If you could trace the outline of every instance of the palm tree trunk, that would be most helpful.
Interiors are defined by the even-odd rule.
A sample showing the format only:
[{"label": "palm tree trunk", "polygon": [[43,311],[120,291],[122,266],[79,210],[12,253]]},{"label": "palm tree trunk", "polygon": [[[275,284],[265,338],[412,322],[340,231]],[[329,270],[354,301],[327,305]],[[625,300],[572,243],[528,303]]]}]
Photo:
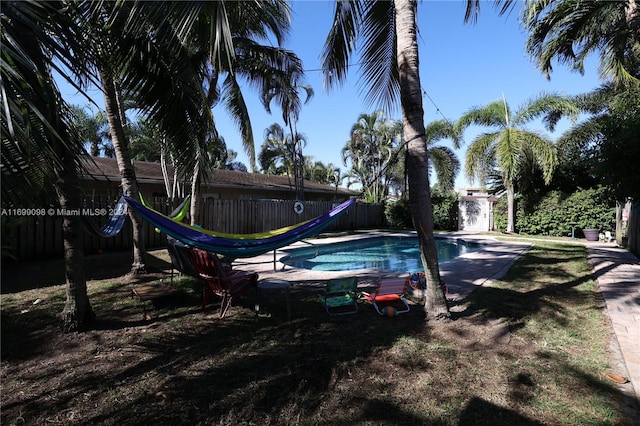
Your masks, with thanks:
[{"label": "palm tree trunk", "polygon": [[[73,332],[86,329],[95,317],[87,293],[86,277],[84,271],[83,226],[78,215],[66,215],[63,219],[63,235],[66,287],[66,302],[61,313],[62,327],[63,332]],[[31,100],[37,107],[38,111],[46,115],[44,119],[53,126],[60,137],[71,137],[60,116],[59,97],[55,90],[49,83],[53,79],[47,66],[44,53],[32,28],[27,27],[19,20],[13,23],[27,50],[27,54],[37,68],[40,81],[32,82],[32,87],[38,88]],[[75,159],[79,155],[60,143],[56,136],[49,132],[48,137],[55,148],[55,153],[63,162],[55,167],[56,180],[55,187],[57,191],[60,207],[66,211],[79,211],[81,207],[81,192]]]},{"label": "palm tree trunk", "polygon": [[[119,89],[116,82],[112,77],[101,71],[101,79],[104,91],[105,107],[107,114],[107,119],[110,127],[112,140],[119,170],[121,175],[121,180],[124,194],[136,200],[139,200],[139,190],[133,165],[129,155],[129,151],[128,142],[124,133],[124,112],[121,101]],[[129,208],[128,214],[132,223],[133,235],[133,260],[131,273],[138,274],[146,272],[145,261],[145,252],[144,229],[142,220]]]},{"label": "palm tree trunk", "polygon": [[191,188],[190,223],[192,226],[197,225],[199,220],[200,198],[200,153],[198,152],[193,171]]},{"label": "palm tree trunk", "polygon": [[507,215],[507,228],[506,233],[515,233],[514,218],[514,189],[512,184],[505,184],[507,195],[507,206],[508,210]]},{"label": "palm tree trunk", "polygon": [[[83,225],[77,215],[68,215],[63,218],[63,234],[66,282],[66,301],[61,315],[63,332],[72,332],[86,330],[95,318],[87,293],[86,277],[84,271]],[[81,190],[75,164],[73,160],[73,154],[66,150],[63,154],[63,170],[58,171],[59,191],[58,197],[61,208],[66,211],[76,211],[80,209],[81,203]]]},{"label": "palm tree trunk", "polygon": [[433,211],[430,195],[427,148],[424,125],[424,116],[419,71],[419,63],[415,16],[416,6],[415,0],[395,0],[396,14],[397,56],[400,85],[400,95],[403,119],[403,130],[408,152],[408,178],[411,215],[417,232],[427,284],[426,299],[424,308],[427,319],[441,319],[450,317],[443,284],[440,278],[437,251],[433,231],[434,226]]}]

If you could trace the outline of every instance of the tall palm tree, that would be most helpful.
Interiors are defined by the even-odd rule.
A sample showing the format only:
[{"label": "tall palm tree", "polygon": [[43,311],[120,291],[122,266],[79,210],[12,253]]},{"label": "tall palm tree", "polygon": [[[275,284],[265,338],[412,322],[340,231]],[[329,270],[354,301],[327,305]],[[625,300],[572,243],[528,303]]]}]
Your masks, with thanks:
[{"label": "tall palm tree", "polygon": [[[425,128],[425,132],[427,144],[427,152],[431,161],[429,165],[430,171],[434,172],[441,190],[446,191],[450,191],[454,189],[455,179],[460,170],[460,162],[454,151],[449,147],[435,144],[443,139],[451,139],[455,149],[459,148],[461,143],[460,136],[453,123],[446,120],[436,120],[428,124]],[[398,175],[406,177],[406,173],[404,163],[398,163],[399,169]]]},{"label": "tall palm tree", "polygon": [[344,165],[350,160],[353,174],[357,176],[362,186],[365,197],[368,201],[375,203],[381,203],[385,201],[389,191],[389,186],[393,173],[393,167],[397,160],[397,152],[402,132],[401,123],[392,121],[386,119],[384,112],[378,111],[371,114],[364,113],[359,116],[357,122],[351,127],[350,138],[341,151]]},{"label": "tall palm tree", "polygon": [[[149,38],[149,27],[163,30],[153,32],[153,39],[165,46],[181,45],[205,55],[208,77],[204,83],[210,105],[221,101],[231,114],[242,136],[242,142],[249,157],[251,170],[255,170],[255,149],[251,123],[242,88],[245,82],[256,89],[262,100],[265,93],[291,94],[291,88],[299,84],[304,74],[301,61],[294,53],[281,47],[290,26],[290,8],[285,0],[272,0],[256,2],[241,2],[225,0],[210,2],[150,2],[138,0],[133,2],[132,11],[127,17],[128,30],[132,37]],[[286,96],[275,95],[276,101],[283,111],[290,111],[290,99]],[[159,119],[172,108],[172,102],[165,102],[162,111],[154,109],[148,111]],[[196,152],[190,149],[182,149],[180,161],[188,165]],[[164,130],[171,131],[171,126],[163,126]],[[175,65],[180,65],[183,61],[177,60]],[[278,46],[273,46],[274,39]]]},{"label": "tall palm tree", "polygon": [[323,71],[325,83],[332,86],[345,80],[348,69],[349,59],[355,48],[357,39],[361,37],[362,42],[361,57],[362,81],[367,85],[366,100],[378,102],[389,110],[399,99],[403,118],[403,131],[408,150],[407,164],[411,213],[418,236],[422,262],[425,269],[428,290],[425,304],[426,318],[440,318],[449,316],[445,295],[439,272],[437,251],[433,234],[433,207],[430,200],[429,171],[419,70],[416,15],[417,2],[413,0],[375,1],[336,1],[334,21],[323,50]]},{"label": "tall palm tree", "polygon": [[[52,69],[72,83],[71,73],[84,74],[89,71],[83,66],[90,61],[79,43],[79,28],[67,12],[65,2],[5,1],[0,14],[2,27],[1,95],[2,103],[2,200],[4,205],[24,207],[38,203],[33,194],[50,196],[56,193],[61,207],[67,211],[80,210],[81,204],[78,174],[82,167],[78,157],[83,151],[83,141],[73,126],[71,109],[64,103],[53,79]],[[63,217],[63,232],[66,286],[66,301],[61,315],[64,332],[86,329],[95,317],[87,295],[86,281],[83,264],[82,225],[77,214]]]},{"label": "tall palm tree", "polygon": [[640,6],[636,0],[600,1],[549,0],[543,1],[528,1],[523,16],[523,23],[528,31],[527,50],[537,61],[538,66],[548,78],[552,70],[552,61],[556,60],[561,63],[565,63],[582,73],[584,69],[584,60],[592,53],[597,53],[600,57],[600,70],[603,80],[611,79],[620,83],[640,84]]},{"label": "tall palm tree", "polygon": [[266,174],[286,175],[290,177],[293,167],[293,162],[295,153],[290,145],[289,137],[285,133],[284,129],[278,123],[274,123],[264,131],[264,140],[259,154],[258,159],[262,172]]},{"label": "tall palm tree", "polygon": [[512,111],[504,98],[490,103],[485,106],[472,108],[461,117],[456,124],[460,132],[472,124],[487,127],[491,130],[474,138],[467,150],[465,164],[465,171],[468,178],[473,181],[477,178],[484,184],[494,166],[498,169],[507,193],[508,215],[507,232],[514,232],[514,184],[527,159],[533,158],[542,170],[545,182],[549,184],[557,161],[554,147],[550,139],[543,135],[526,129],[524,125],[536,118],[543,117],[548,128],[552,131],[561,116],[568,115],[575,121],[580,112],[571,100],[554,95],[542,95],[527,102],[516,111]]},{"label": "tall palm tree", "polygon": [[[201,171],[211,167],[204,152],[207,136],[217,134],[210,107],[222,99],[235,118],[254,170],[255,158],[250,121],[238,77],[244,77],[262,93],[269,88],[288,87],[292,73],[302,74],[302,64],[294,54],[281,48],[258,43],[272,35],[280,43],[289,24],[289,9],[284,1],[244,3],[224,1],[212,2],[96,2],[91,4],[88,22],[92,39],[99,40],[103,57],[111,59],[112,68],[100,70],[110,126],[122,127],[126,118],[120,97],[122,92],[135,99],[137,107],[157,125],[169,144],[174,146],[175,161],[180,172],[192,176],[192,183],[199,184]],[[123,131],[115,128],[111,131],[124,187],[134,199],[138,194],[134,170],[128,155],[128,141]],[[135,215],[131,215],[134,228],[134,252],[133,272],[144,270],[144,255],[141,225]],[[197,202],[192,200],[192,219],[196,217]],[[220,76],[225,76],[221,90],[217,87]]]},{"label": "tall palm tree", "polygon": [[81,107],[74,106],[72,108],[74,115],[75,125],[84,141],[89,144],[89,152],[91,156],[98,156],[103,152],[105,156],[110,157],[112,150],[108,141],[109,137],[108,125],[106,116],[101,110],[94,114],[90,115]]},{"label": "tall palm tree", "polygon": [[300,159],[301,146],[306,145],[307,139],[303,134],[297,133],[295,134],[287,133],[279,124],[275,123],[265,129],[265,140],[260,151],[259,160],[262,169],[264,173],[271,173],[281,175],[285,175],[289,178],[290,186],[294,187],[296,191],[296,197],[299,197],[298,189],[295,185],[292,185],[290,179],[293,174],[295,178],[297,163],[302,162],[304,158]]},{"label": "tall palm tree", "polygon": [[304,104],[308,104],[313,97],[314,91],[312,87],[306,84],[301,84],[304,76],[298,71],[292,70],[288,79],[290,83],[286,86],[278,85],[267,89],[262,96],[263,103],[268,112],[270,112],[270,104],[273,99],[277,99],[282,109],[282,115],[284,122],[289,128],[293,141],[296,141],[294,148],[295,155],[294,160],[294,169],[296,193],[296,199],[300,200],[304,200],[304,182],[302,144],[302,138],[298,138],[298,133],[297,124],[303,103],[300,96],[300,91],[305,94]]}]

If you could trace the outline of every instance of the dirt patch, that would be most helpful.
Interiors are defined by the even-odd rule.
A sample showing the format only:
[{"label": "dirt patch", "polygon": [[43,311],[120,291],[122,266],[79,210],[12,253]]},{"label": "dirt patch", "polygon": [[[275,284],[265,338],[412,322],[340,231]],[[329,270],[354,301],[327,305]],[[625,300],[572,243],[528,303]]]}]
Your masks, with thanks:
[{"label": "dirt patch", "polygon": [[[154,256],[155,271],[145,277],[117,276],[89,282],[89,296],[97,317],[94,331],[62,335],[58,318],[64,304],[63,283],[5,294],[2,300],[2,424],[11,424],[285,424],[583,424],[590,421],[625,424],[616,389],[580,364],[581,350],[561,350],[532,342],[520,331],[528,317],[503,316],[493,317],[464,303],[453,306],[454,320],[443,323],[425,323],[420,301],[412,300],[410,313],[393,318],[381,317],[363,301],[358,314],[330,318],[318,300],[318,283],[297,282],[292,289],[292,320],[288,322],[284,296],[275,292],[261,302],[260,317],[253,312],[254,294],[245,295],[224,320],[218,319],[217,302],[201,311],[201,284],[194,279],[172,278],[181,295],[147,307],[154,318],[145,321],[140,301],[130,296],[133,286],[172,281],[164,253]],[[95,274],[107,275],[118,269],[111,265]],[[555,399],[561,408],[547,408]]]}]

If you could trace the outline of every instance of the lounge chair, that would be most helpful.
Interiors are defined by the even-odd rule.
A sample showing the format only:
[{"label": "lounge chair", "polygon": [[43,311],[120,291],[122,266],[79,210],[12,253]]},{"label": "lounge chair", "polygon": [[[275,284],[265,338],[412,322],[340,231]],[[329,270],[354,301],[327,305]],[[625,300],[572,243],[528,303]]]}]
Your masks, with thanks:
[{"label": "lounge chair", "polygon": [[330,315],[340,315],[358,313],[358,306],[356,302],[357,282],[357,278],[353,278],[335,279],[328,280],[326,284],[325,292],[321,297],[327,313]]},{"label": "lounge chair", "polygon": [[211,295],[215,294],[222,297],[220,312],[219,317],[224,318],[231,304],[246,291],[251,288],[257,289],[258,274],[244,271],[235,271],[224,267],[220,259],[214,254],[195,248],[191,248],[189,252],[191,263],[201,279],[204,281],[204,291],[202,307],[204,309],[209,302]]},{"label": "lounge chair", "polygon": [[[378,281],[376,291],[372,293],[363,292],[362,295],[365,299],[371,302],[377,313],[384,316],[389,314],[383,309],[389,305],[395,309],[395,314],[397,314],[409,312],[410,308],[404,297],[408,289],[410,281],[410,277],[398,278],[382,279]],[[384,305],[381,308],[380,304]]]}]

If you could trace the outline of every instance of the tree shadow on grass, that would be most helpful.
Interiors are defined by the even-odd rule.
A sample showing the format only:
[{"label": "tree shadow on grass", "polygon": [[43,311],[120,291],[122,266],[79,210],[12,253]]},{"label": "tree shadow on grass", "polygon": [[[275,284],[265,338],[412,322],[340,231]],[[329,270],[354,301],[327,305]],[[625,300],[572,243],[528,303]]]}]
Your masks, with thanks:
[{"label": "tree shadow on grass", "polygon": [[510,283],[510,288],[484,286],[476,288],[464,302],[465,310],[454,314],[454,319],[468,317],[480,314],[491,319],[508,318],[516,328],[522,320],[532,316],[538,316],[543,318],[550,315],[561,325],[566,325],[564,304],[569,303],[573,304],[580,303],[595,297],[595,292],[584,291],[576,288],[592,280],[591,275],[577,276],[572,271],[567,271],[562,268],[563,263],[582,259],[584,256],[570,248],[544,249],[552,254],[542,257],[529,253],[518,261],[503,278]]},{"label": "tree shadow on grass", "polygon": [[[2,294],[8,294],[66,284],[64,259],[54,259],[18,262],[8,265],[3,265],[1,272],[2,276],[2,284],[0,290]],[[132,256],[131,250],[84,256],[83,265],[87,282],[121,278],[131,270]],[[147,267],[149,272],[171,271],[171,263],[151,253],[147,253]],[[139,279],[145,279],[143,274]]]},{"label": "tree shadow on grass", "polygon": [[[138,424],[149,421],[158,424],[226,423],[250,422],[257,424],[279,424],[281,415],[289,413],[294,417],[306,413],[312,417],[326,399],[326,394],[342,380],[350,380],[350,374],[375,351],[390,347],[401,336],[420,332],[426,326],[418,310],[397,319],[384,319],[362,305],[360,314],[336,318],[327,316],[321,304],[313,294],[294,293],[294,320],[286,321],[284,302],[277,297],[264,300],[266,311],[273,314],[267,317],[257,317],[252,311],[254,297],[244,297],[225,320],[217,319],[217,310],[197,311],[178,311],[162,316],[152,324],[145,325],[133,320],[104,320],[103,325],[110,330],[95,330],[85,336],[95,336],[97,349],[109,344],[108,336],[99,337],[105,332],[123,333],[122,347],[110,356],[121,357],[107,370],[92,368],[94,355],[73,361],[74,377],[58,372],[62,380],[56,390],[46,386],[37,387],[17,405],[15,401],[3,406],[3,422],[19,408],[29,414],[46,413],[53,419],[80,400],[114,389],[114,403],[81,415],[84,423]],[[404,423],[419,424],[424,420],[400,409],[393,415],[390,408],[382,410],[369,410],[355,415],[373,421],[400,418]],[[115,403],[124,388],[136,388],[137,381],[152,387],[125,402]],[[349,401],[364,398],[379,408],[381,404],[375,402],[376,393],[364,388],[362,395],[345,396]],[[145,332],[146,327],[166,327],[169,323],[178,324],[162,332]]]},{"label": "tree shadow on grass", "polygon": [[464,411],[460,415],[458,424],[461,426],[465,425],[490,426],[498,426],[502,425],[509,426],[515,425],[524,426],[533,426],[542,425],[543,423],[528,418],[512,410],[496,405],[481,398],[477,397],[469,401],[465,407]]}]

